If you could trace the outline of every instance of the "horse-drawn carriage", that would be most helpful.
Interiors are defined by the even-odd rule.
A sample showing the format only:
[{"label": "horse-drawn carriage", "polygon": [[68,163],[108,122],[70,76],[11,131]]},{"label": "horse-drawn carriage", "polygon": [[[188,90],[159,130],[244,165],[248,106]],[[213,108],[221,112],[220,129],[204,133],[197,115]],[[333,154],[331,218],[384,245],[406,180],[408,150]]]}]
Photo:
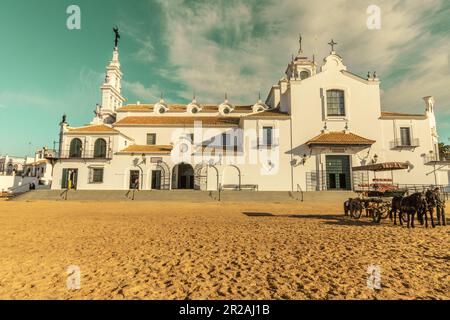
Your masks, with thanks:
[{"label": "horse-drawn carriage", "polygon": [[349,215],[355,219],[360,219],[364,210],[366,214],[366,217],[370,217],[376,223],[380,223],[382,219],[386,219],[389,217],[392,205],[392,199],[396,196],[404,196],[408,190],[399,190],[397,191],[373,192],[368,192],[367,195],[363,194],[356,198],[350,198],[344,203],[344,207],[345,215]]},{"label": "horse-drawn carriage", "polygon": [[[393,179],[380,179],[374,178],[372,183],[362,184],[355,188],[355,192],[359,194],[357,198],[351,198],[345,201],[344,206],[345,215],[350,215],[351,218],[358,219],[361,217],[363,210],[366,214],[366,217],[370,217],[376,223],[380,223],[382,219],[387,219],[390,215],[392,204],[392,199],[397,196],[403,196],[409,191],[406,189],[402,189],[393,184]],[[391,177],[394,170],[403,170],[409,168],[408,163],[390,162],[388,163],[372,164],[353,168],[353,172],[361,171],[374,172],[374,176],[377,172],[384,171],[391,171]]]}]

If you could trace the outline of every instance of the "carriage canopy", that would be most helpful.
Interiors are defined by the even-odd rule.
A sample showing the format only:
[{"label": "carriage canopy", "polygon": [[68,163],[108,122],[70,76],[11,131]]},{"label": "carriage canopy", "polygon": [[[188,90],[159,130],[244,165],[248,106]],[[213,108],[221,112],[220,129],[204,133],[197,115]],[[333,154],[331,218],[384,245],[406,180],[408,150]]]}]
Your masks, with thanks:
[{"label": "carriage canopy", "polygon": [[387,162],[385,163],[379,163],[362,166],[353,167],[352,170],[355,171],[371,171],[376,172],[385,171],[402,170],[410,168],[408,163],[400,162]]}]

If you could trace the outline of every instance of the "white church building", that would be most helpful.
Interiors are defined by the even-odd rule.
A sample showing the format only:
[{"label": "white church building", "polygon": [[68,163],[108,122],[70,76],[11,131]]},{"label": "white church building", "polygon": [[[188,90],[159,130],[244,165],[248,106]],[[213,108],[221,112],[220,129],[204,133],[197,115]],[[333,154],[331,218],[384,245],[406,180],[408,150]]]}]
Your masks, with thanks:
[{"label": "white church building", "polygon": [[[121,86],[122,75],[118,47],[114,47],[112,59],[107,67],[105,82],[101,85],[102,100],[90,124],[82,127],[69,126],[65,115],[60,125],[59,154],[53,168],[52,189],[108,190],[127,190],[134,187],[143,190],[169,190],[173,189],[283,191],[352,190],[379,183],[396,184],[448,185],[449,173],[439,163],[438,141],[433,97],[424,97],[424,112],[420,114],[409,114],[385,111],[380,104],[380,81],[376,73],[370,73],[364,78],[348,71],[342,57],[337,54],[332,40],[330,53],[320,67],[315,60],[304,57],[300,42],[300,50],[288,65],[284,77],[272,86],[264,103],[260,98],[254,105],[237,105],[225,96],[225,100],[217,105],[199,103],[195,97],[188,105],[167,103],[163,98],[155,104],[139,103],[126,105]],[[356,168],[373,164],[384,165],[388,168],[400,166],[404,170],[373,172]]]}]

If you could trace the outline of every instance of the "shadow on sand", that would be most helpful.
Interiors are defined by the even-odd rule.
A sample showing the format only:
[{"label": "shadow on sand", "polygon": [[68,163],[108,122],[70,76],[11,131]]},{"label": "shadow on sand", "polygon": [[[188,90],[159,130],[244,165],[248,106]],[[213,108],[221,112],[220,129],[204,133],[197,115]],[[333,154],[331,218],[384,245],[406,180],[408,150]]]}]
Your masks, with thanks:
[{"label": "shadow on sand", "polygon": [[264,217],[285,218],[308,219],[317,219],[326,220],[323,224],[336,225],[361,226],[378,226],[380,225],[375,223],[370,220],[363,219],[357,220],[341,215],[334,214],[330,215],[322,214],[304,214],[276,215],[271,213],[263,212],[241,212],[245,215],[249,217]]}]

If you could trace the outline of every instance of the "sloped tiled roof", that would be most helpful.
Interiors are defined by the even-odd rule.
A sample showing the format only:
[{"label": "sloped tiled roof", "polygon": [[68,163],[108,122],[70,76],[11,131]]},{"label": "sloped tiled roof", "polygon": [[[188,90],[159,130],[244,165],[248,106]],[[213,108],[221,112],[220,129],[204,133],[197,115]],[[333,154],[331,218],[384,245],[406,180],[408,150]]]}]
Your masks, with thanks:
[{"label": "sloped tiled roof", "polygon": [[384,118],[425,118],[427,117],[423,114],[413,114],[394,112],[383,111],[381,112],[381,116],[382,120]]},{"label": "sloped tiled roof", "polygon": [[149,153],[166,154],[170,154],[173,148],[171,145],[131,145],[124,149],[119,152],[128,153]]},{"label": "sloped tiled roof", "polygon": [[253,118],[284,118],[289,119],[290,117],[291,116],[287,113],[280,112],[279,110],[269,110],[261,112],[245,116],[244,119]]},{"label": "sloped tiled roof", "polygon": [[88,125],[90,126],[86,126],[77,128],[68,128],[69,133],[118,133],[118,131],[108,126],[104,125]]},{"label": "sloped tiled roof", "polygon": [[25,164],[24,166],[36,166],[42,164],[49,163],[49,161],[45,159],[41,159],[43,160],[39,160],[35,162]]},{"label": "sloped tiled roof", "polygon": [[135,116],[131,117],[126,117],[122,119],[114,124],[115,126],[128,125],[136,125],[163,126],[167,125],[174,126],[193,126],[195,122],[201,122],[203,126],[236,126],[239,124],[240,118],[236,117],[195,117],[173,116]]},{"label": "sloped tiled roof", "polygon": [[308,145],[372,145],[376,140],[371,140],[357,135],[352,133],[347,133],[343,132],[333,132],[323,133],[313,138],[306,143]]},{"label": "sloped tiled roof", "polygon": [[123,106],[120,108],[116,110],[118,111],[152,111],[154,106],[151,104],[131,104],[129,105]]},{"label": "sloped tiled roof", "polygon": [[[153,104],[131,104],[123,106],[117,110],[118,112],[139,111],[146,111],[151,112],[155,109]],[[172,104],[168,106],[169,110],[168,112],[183,112],[187,110],[187,105],[181,104]],[[202,110],[199,112],[218,112],[219,108],[219,105],[200,105]],[[240,113],[252,112],[252,105],[238,105],[240,106],[235,106],[234,111]]]}]

